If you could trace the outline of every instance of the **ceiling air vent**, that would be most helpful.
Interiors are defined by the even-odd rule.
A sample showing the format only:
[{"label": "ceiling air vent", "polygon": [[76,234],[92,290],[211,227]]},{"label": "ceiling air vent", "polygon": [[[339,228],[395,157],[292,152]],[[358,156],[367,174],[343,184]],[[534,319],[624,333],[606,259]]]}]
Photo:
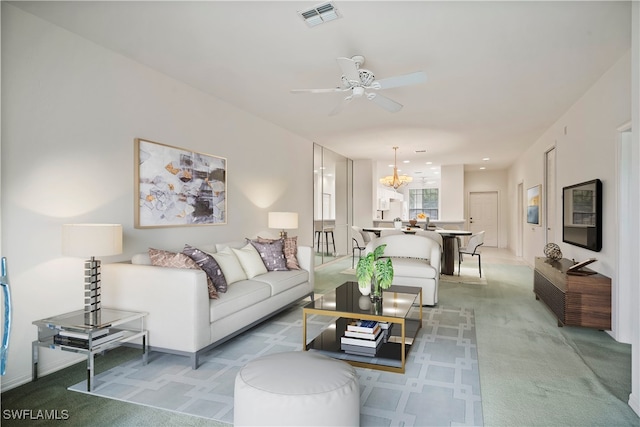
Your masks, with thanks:
[{"label": "ceiling air vent", "polygon": [[318,5],[313,8],[299,12],[298,13],[304,20],[309,27],[313,27],[323,23],[331,21],[336,19],[340,17],[337,10],[332,3],[325,3]]}]

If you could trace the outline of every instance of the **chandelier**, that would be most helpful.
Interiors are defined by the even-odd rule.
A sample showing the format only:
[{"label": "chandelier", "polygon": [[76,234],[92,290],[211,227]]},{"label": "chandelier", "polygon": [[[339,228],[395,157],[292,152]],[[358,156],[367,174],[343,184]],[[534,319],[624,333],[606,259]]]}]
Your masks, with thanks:
[{"label": "chandelier", "polygon": [[393,147],[394,151],[394,163],[393,176],[387,176],[380,179],[380,183],[386,186],[396,189],[411,182],[412,182],[413,178],[406,175],[399,176],[397,168],[397,151],[398,147]]}]

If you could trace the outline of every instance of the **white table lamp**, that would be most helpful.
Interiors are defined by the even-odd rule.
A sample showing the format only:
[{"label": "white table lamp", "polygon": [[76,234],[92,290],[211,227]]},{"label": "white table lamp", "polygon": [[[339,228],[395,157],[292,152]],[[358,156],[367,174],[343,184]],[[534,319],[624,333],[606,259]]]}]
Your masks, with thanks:
[{"label": "white table lamp", "polygon": [[95,256],[109,256],[122,254],[122,225],[118,224],[64,224],[62,228],[62,255],[78,257],[92,257],[85,261],[85,278],[84,282],[85,296],[85,325],[98,326],[101,321],[100,311],[101,307],[100,294],[100,261],[95,259]]},{"label": "white table lamp", "polygon": [[287,234],[286,229],[298,229],[298,212],[268,212],[268,227],[271,228],[280,229],[280,238],[286,238]]}]

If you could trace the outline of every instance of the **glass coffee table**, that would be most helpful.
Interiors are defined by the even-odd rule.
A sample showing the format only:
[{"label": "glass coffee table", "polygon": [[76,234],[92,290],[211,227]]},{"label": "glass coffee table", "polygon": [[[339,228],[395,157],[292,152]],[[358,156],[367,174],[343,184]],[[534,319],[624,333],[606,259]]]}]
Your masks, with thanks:
[{"label": "glass coffee table", "polygon": [[[354,366],[378,369],[393,372],[404,373],[406,357],[417,334],[422,325],[422,291],[421,287],[394,285],[383,291],[382,302],[375,303],[359,292],[357,282],[346,282],[335,289],[303,307],[303,351],[315,350],[332,357],[347,361]],[[348,326],[356,321],[367,321],[374,321],[389,327],[381,333],[385,334],[375,353],[370,355],[356,354],[342,350],[342,339]],[[307,343],[307,324],[309,315],[328,316],[334,318],[330,325],[314,338]]]}]

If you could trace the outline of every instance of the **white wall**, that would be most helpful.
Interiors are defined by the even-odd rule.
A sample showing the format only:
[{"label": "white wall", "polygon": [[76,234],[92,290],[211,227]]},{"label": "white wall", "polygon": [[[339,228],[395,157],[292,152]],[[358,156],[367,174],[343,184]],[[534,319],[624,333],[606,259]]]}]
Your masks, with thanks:
[{"label": "white wall", "polygon": [[441,165],[440,204],[441,215],[439,221],[457,221],[465,219],[464,214],[464,181],[464,165]]},{"label": "white wall", "polygon": [[510,202],[508,198],[508,170],[498,170],[494,171],[484,170],[483,171],[465,172],[464,179],[464,198],[465,206],[463,215],[467,222],[466,230],[468,229],[469,213],[469,194],[475,192],[498,192],[498,248],[506,248],[508,243],[508,223],[506,219],[509,217],[509,208]]},{"label": "white wall", "polygon": [[[630,102],[630,53],[622,58],[560,118],[510,167],[508,178],[510,197],[516,200],[515,192],[518,182],[523,181],[525,189],[544,182],[544,153],[549,147],[556,146],[557,161],[556,198],[556,231],[555,242],[559,244],[565,257],[580,260],[595,256],[599,260],[592,267],[611,278],[615,275],[617,239],[616,230],[616,147],[619,127],[631,119]],[[562,222],[562,187],[597,178],[601,179],[603,183],[603,249],[597,253],[562,242],[561,226]],[[543,256],[545,238],[544,227],[533,227],[526,225],[524,231],[524,251],[523,258],[533,266],[535,256]],[[516,240],[516,206],[512,205],[510,214],[513,218],[509,235],[509,247],[514,248]]]},{"label": "white wall", "polygon": [[[14,313],[7,373],[2,382],[3,390],[31,379],[31,342],[37,336],[32,321],[83,307],[82,260],[62,257],[60,253],[61,224],[72,222],[109,222],[124,224],[124,255],[104,258],[103,262],[121,261],[152,246],[179,249],[186,243],[194,245],[251,237],[267,229],[267,212],[271,210],[300,212],[300,225],[297,233],[300,244],[312,245],[312,143],[172,79],[2,2],[2,141],[1,192],[3,237],[1,251],[8,259],[13,298]],[[150,229],[134,229],[133,139],[137,137],[228,158],[228,225]],[[40,370],[46,374],[78,359],[73,355],[44,349],[41,353]]]},{"label": "white wall", "polygon": [[371,178],[374,170],[373,161],[369,160],[353,160],[353,225],[361,227],[371,227],[373,224],[373,219],[376,215],[377,203],[377,188],[374,184]]},{"label": "white wall", "polygon": [[[513,164],[509,171],[509,199],[517,200],[516,188],[519,182],[523,182],[525,189],[544,182],[544,153],[551,147],[556,146],[556,230],[555,243],[559,244],[565,258],[579,260],[595,257],[598,261],[589,267],[612,278],[612,336],[622,342],[632,343],[633,360],[632,370],[633,380],[630,404],[636,412],[640,412],[638,406],[640,358],[638,358],[638,331],[640,327],[637,314],[638,296],[637,267],[632,275],[634,279],[627,281],[618,280],[619,233],[634,232],[637,239],[637,230],[618,230],[617,193],[618,180],[617,157],[620,128],[632,120],[632,76],[636,76],[633,89],[634,103],[634,163],[635,175],[632,186],[636,192],[629,195],[637,219],[638,194],[637,177],[638,164],[638,114],[637,99],[639,92],[637,79],[639,54],[634,53],[632,74],[632,55],[629,51],[610,69]],[[599,253],[562,242],[562,187],[597,178],[603,181],[603,247]],[[523,258],[533,266],[535,256],[543,256],[545,238],[544,227],[525,226],[523,236]],[[510,203],[510,214],[509,247],[514,249],[517,242],[517,206]],[[634,49],[638,50],[637,21],[636,15]],[[632,258],[638,260],[638,246],[627,248],[636,255]],[[620,328],[619,325],[632,325],[628,328]]]}]

